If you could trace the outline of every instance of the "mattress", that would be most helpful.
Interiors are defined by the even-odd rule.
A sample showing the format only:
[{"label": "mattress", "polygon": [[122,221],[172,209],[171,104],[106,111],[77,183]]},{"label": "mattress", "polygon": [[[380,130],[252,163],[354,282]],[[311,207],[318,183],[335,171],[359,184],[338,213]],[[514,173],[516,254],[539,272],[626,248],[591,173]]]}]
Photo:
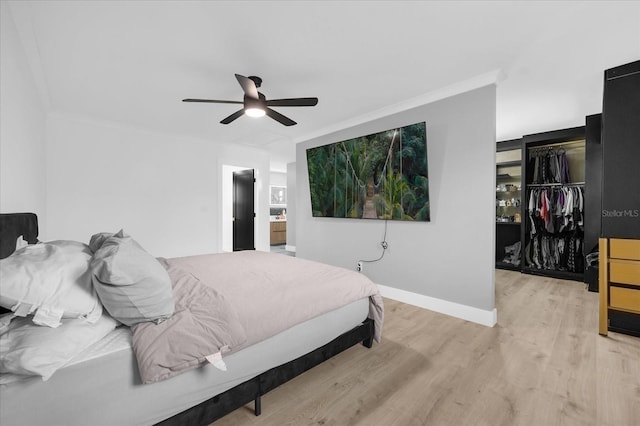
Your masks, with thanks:
[{"label": "mattress", "polygon": [[369,298],[364,298],[296,325],[274,336],[225,357],[226,372],[209,365],[189,371],[171,379],[148,385],[141,385],[134,354],[131,347],[131,335],[128,328],[118,329],[85,351],[60,370],[47,382],[34,378],[0,386],[0,424],[4,426],[31,425],[65,426],[80,425],[147,425],[156,423],[223,392],[272,368],[297,358],[329,342],[339,335],[357,326],[368,317],[369,309]]}]

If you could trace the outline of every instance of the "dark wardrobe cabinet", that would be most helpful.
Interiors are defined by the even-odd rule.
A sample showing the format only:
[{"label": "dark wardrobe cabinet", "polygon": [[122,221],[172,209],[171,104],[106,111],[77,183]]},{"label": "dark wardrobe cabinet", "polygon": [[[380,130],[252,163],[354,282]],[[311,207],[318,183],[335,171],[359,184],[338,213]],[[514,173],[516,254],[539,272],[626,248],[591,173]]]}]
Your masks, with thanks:
[{"label": "dark wardrobe cabinet", "polygon": [[[635,239],[640,238],[640,60],[632,63],[606,70],[604,76],[603,113],[586,116],[586,149],[585,180],[588,192],[585,198],[585,254],[599,252],[598,241],[599,237]],[[590,291],[598,291],[598,268],[588,267],[585,271],[585,280]]]},{"label": "dark wardrobe cabinet", "polygon": [[[601,165],[600,220],[602,241],[624,242],[635,247],[640,239],[640,60],[610,69],[605,71],[604,80],[601,144]],[[600,294],[601,302],[601,311],[609,309],[608,322],[608,329],[640,336],[640,316],[638,312],[638,300],[639,284],[637,268],[632,260],[602,261],[613,256],[613,246],[609,252],[606,245],[600,248],[600,281],[606,278],[617,283],[614,289],[619,293],[624,291],[624,297],[616,302],[611,298],[615,295],[606,282],[601,282],[600,289],[606,289]],[[613,277],[614,268],[620,268],[622,262],[624,268],[633,268],[627,279]],[[612,267],[609,275],[601,273],[607,266]],[[614,306],[620,303],[633,308],[631,310]]]},{"label": "dark wardrobe cabinet", "polygon": [[602,207],[601,212],[602,238],[619,238],[640,239],[640,60],[632,63],[607,70],[605,74],[602,120]]}]

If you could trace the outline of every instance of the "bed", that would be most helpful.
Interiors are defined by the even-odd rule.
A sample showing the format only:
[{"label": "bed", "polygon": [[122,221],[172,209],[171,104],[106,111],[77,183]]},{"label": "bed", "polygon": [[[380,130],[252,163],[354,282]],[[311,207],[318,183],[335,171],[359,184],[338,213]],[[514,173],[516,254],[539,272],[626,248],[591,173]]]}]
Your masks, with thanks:
[{"label": "bed", "polygon": [[[118,326],[81,351],[47,378],[7,373],[0,374],[0,422],[3,426],[18,425],[114,425],[205,425],[253,401],[256,415],[261,413],[261,396],[316,365],[352,346],[362,344],[369,348],[380,339],[383,316],[382,300],[374,284],[360,274],[306,260],[264,252],[248,251],[157,260],[171,277],[175,301],[175,310],[169,319]],[[142,331],[159,329],[181,315],[183,297],[177,295],[178,285],[199,280],[230,305],[244,334],[242,339],[221,340],[234,342],[231,346],[194,365],[151,376],[140,351]],[[36,215],[24,214],[0,214],[0,257],[10,260],[21,252],[15,250],[16,238],[32,245],[37,242],[38,231]],[[325,293],[342,292],[346,294],[338,307]],[[156,352],[160,341],[152,335],[147,352]],[[175,346],[190,346],[191,338],[178,345],[168,339],[173,351],[180,352]],[[297,292],[309,293],[304,304],[295,299]],[[322,277],[322,285],[309,286],[309,281],[318,276]],[[39,314],[35,313],[11,321],[27,321]],[[60,319],[63,326],[72,321],[76,323],[80,319]],[[36,326],[38,332],[49,332],[48,327]],[[2,317],[15,317],[16,312],[7,312]],[[293,319],[292,323],[283,322],[284,317]],[[200,296],[193,304],[203,303]],[[92,262],[99,256],[95,251]]]}]

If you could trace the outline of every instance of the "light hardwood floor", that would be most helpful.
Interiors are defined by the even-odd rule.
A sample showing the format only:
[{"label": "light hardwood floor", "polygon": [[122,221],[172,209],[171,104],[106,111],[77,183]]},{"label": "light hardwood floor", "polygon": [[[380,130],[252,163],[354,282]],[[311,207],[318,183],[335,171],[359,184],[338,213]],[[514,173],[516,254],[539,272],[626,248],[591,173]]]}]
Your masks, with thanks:
[{"label": "light hardwood floor", "polygon": [[385,299],[385,320],[382,343],[368,349],[358,345],[263,396],[261,417],[255,417],[250,404],[217,421],[214,425],[479,425],[559,425],[640,426],[640,338],[616,333],[603,337],[598,334],[598,295],[587,291],[582,283],[526,275],[515,272],[496,270],[496,303],[498,310],[498,325],[490,328]]}]

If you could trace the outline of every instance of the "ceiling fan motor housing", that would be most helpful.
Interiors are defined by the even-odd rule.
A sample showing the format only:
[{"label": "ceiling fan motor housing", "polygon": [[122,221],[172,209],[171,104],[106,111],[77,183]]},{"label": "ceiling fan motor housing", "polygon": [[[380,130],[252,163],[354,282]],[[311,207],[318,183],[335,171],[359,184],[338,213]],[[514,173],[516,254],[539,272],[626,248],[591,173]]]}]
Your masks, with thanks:
[{"label": "ceiling fan motor housing", "polygon": [[252,97],[245,95],[244,98],[244,109],[253,108],[265,109],[266,107],[266,100],[265,96],[261,93],[258,93],[260,99],[256,99]]},{"label": "ceiling fan motor housing", "polygon": [[254,82],[256,87],[257,88],[261,87],[262,80],[260,77],[256,76],[250,76],[246,78],[248,78]]}]

